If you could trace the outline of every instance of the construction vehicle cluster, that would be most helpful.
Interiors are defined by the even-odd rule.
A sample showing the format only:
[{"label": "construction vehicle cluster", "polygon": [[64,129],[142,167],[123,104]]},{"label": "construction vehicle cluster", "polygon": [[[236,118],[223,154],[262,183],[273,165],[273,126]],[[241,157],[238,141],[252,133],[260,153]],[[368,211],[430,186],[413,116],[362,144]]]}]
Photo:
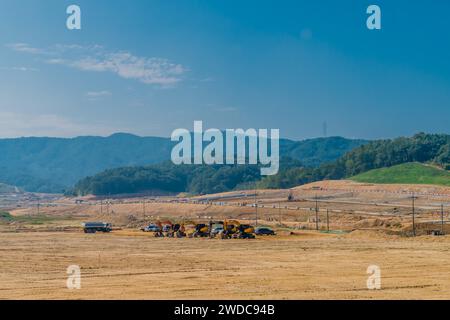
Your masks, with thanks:
[{"label": "construction vehicle cluster", "polygon": [[[232,239],[254,239],[256,235],[275,235],[275,233],[272,229],[265,227],[256,228],[249,224],[243,224],[236,220],[225,220],[223,221],[209,221],[209,223],[196,223],[192,221],[185,221],[181,223],[173,223],[170,221],[158,221],[140,229],[142,232],[152,232],[155,237],[180,238],[209,238]],[[84,233],[109,232],[112,230],[110,223],[100,222],[90,222],[84,224]]]},{"label": "construction vehicle cluster", "polygon": [[242,224],[236,220],[227,220],[223,221],[211,221],[208,223],[198,223],[188,222],[172,224],[170,221],[163,222],[159,221],[146,227],[141,229],[143,232],[154,232],[155,237],[184,238],[182,237],[197,238],[214,238],[216,237],[224,239],[236,238],[241,239],[251,239],[255,238],[255,228],[248,224]]}]

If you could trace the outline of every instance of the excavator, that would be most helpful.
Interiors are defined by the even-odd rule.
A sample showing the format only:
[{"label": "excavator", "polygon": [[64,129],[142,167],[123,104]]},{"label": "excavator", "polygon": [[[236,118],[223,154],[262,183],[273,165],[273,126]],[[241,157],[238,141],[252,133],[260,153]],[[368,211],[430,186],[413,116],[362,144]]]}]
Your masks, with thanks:
[{"label": "excavator", "polygon": [[179,238],[186,237],[185,227],[184,223],[178,224],[180,223],[172,223],[171,221],[167,220],[167,221],[160,222],[162,221],[158,221],[154,224],[158,227],[158,231],[155,232],[155,237],[167,237],[172,238],[176,237]]},{"label": "excavator", "polygon": [[222,221],[214,221],[210,220],[208,224],[204,223],[197,224],[196,223],[194,232],[189,236],[194,237],[207,237],[214,238],[218,232],[216,231],[218,230],[222,230],[223,228],[224,222]]},{"label": "excavator", "polygon": [[246,224],[241,224],[239,221],[235,220],[225,220],[224,223],[224,229],[222,233],[221,234],[221,238],[224,239],[236,238],[241,239],[254,239],[255,237],[254,233],[255,231],[254,227],[250,225]]},{"label": "excavator", "polygon": [[177,224],[172,224],[170,230],[166,233],[166,237],[168,237],[175,238],[173,237],[181,238],[186,237],[185,227],[184,224],[180,224],[176,223]]},{"label": "excavator", "polygon": [[158,221],[154,224],[159,228],[154,234],[155,237],[159,237],[182,238],[187,236],[191,238],[206,237],[214,238],[214,237],[218,236],[223,239],[228,239],[232,238],[237,239],[251,239],[255,238],[255,231],[254,227],[248,224],[242,224],[236,220],[227,220],[223,221],[210,221],[208,224],[204,223],[195,223],[192,221],[185,221],[182,223],[173,223],[170,221]]},{"label": "excavator", "polygon": [[158,232],[157,230],[154,234],[155,237],[164,237],[163,230],[162,232],[163,228],[162,223],[159,221],[158,220],[155,224],[158,228]]},{"label": "excavator", "polygon": [[198,237],[209,237],[210,235],[210,229],[208,225],[203,223],[202,223],[195,225],[195,230],[191,235],[191,237],[197,238]]}]

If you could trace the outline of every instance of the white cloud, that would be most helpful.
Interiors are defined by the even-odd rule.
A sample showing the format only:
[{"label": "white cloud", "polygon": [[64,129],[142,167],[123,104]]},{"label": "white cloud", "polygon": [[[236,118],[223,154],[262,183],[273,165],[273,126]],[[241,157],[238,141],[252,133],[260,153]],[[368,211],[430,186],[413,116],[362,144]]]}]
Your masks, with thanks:
[{"label": "white cloud", "polygon": [[187,70],[183,66],[169,62],[167,59],[157,58],[143,58],[134,56],[129,53],[124,52],[122,53],[109,53],[96,57],[91,57],[85,58],[72,62],[65,62],[70,66],[86,71],[107,72],[115,73],[121,77],[127,79],[135,79],[147,84],[155,84],[165,86],[175,84],[181,80],[180,76]]},{"label": "white cloud", "polygon": [[101,91],[91,91],[86,93],[87,100],[93,102],[101,100],[106,97],[108,97],[112,95],[113,94],[109,91],[105,90]]},{"label": "white cloud", "polygon": [[11,112],[0,112],[0,137],[4,138],[9,137],[36,136],[47,136],[72,137],[82,135],[109,135],[115,131],[97,123],[88,124],[84,122],[82,123],[78,123],[61,116],[53,114],[34,115]]},{"label": "white cloud", "polygon": [[198,81],[202,82],[214,82],[215,80],[214,78],[210,77],[205,77],[207,78],[203,78]]},{"label": "white cloud", "polygon": [[219,107],[221,108],[216,108],[216,111],[221,112],[234,112],[239,110],[235,107]]},{"label": "white cloud", "polygon": [[32,47],[29,45],[25,43],[15,43],[11,44],[7,44],[6,46],[11,49],[18,52],[21,52],[33,54],[45,54],[47,53],[45,50],[37,48]]},{"label": "white cloud", "polygon": [[40,55],[52,55],[52,58],[45,60],[46,63],[62,65],[78,69],[78,70],[94,72],[111,72],[125,79],[134,79],[146,84],[168,87],[172,86],[182,81],[182,76],[189,70],[180,64],[174,63],[165,58],[149,57],[142,57],[136,56],[128,52],[108,52],[102,46],[96,45],[89,46],[71,45],[55,45],[47,49],[43,49],[35,48],[23,43],[9,44],[8,47],[15,51]]},{"label": "white cloud", "polygon": [[0,70],[14,71],[29,72],[35,72],[40,70],[36,68],[35,68],[20,66],[22,67],[0,67]]},{"label": "white cloud", "polygon": [[111,92],[104,90],[102,91],[91,91],[86,93],[86,96],[91,97],[98,97],[111,96],[112,94]]}]

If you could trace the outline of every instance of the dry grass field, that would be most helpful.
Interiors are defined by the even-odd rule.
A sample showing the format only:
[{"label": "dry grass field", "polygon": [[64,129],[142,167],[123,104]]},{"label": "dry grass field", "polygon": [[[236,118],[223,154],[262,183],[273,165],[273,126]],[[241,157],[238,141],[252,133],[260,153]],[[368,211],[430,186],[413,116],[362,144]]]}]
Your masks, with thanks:
[{"label": "dry grass field", "polygon": [[[156,238],[150,233],[143,233],[137,228],[157,219],[196,220],[233,217],[253,222],[256,208],[241,203],[251,203],[250,194],[216,203],[172,203],[172,199],[161,201],[148,201],[144,207],[137,199],[120,199],[100,208],[98,200],[86,197],[84,204],[75,204],[73,199],[63,199],[55,204],[41,207],[38,217],[34,206],[9,210],[17,220],[0,223],[0,299],[367,299],[450,299],[450,236],[428,236],[423,233],[414,238],[405,236],[411,228],[411,218],[408,207],[410,186],[371,186],[339,182],[327,182],[320,185],[311,185],[291,190],[259,191],[257,196],[259,204],[259,223],[269,225],[277,229],[278,235],[274,237],[260,237],[250,240],[189,239]],[[449,203],[449,189],[424,189],[421,185],[420,196],[417,200],[417,221],[419,230],[437,218],[436,211],[440,203]],[[109,234],[84,234],[79,226],[81,222],[91,220],[112,221],[117,229]],[[366,283],[369,276],[366,272],[369,265],[378,265],[381,269],[382,290],[368,290]],[[81,289],[69,290],[66,286],[68,265],[78,265],[81,269]],[[320,231],[313,230],[315,225],[314,216],[315,197],[320,205]],[[344,231],[336,233],[325,233],[325,209],[330,210],[330,229]],[[295,195],[295,202],[285,201],[290,191]]]}]

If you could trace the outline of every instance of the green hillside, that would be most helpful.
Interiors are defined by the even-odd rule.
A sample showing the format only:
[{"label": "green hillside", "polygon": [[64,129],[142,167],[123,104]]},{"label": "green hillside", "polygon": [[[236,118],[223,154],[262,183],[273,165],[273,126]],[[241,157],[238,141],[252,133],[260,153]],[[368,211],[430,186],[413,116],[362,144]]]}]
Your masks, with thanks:
[{"label": "green hillside", "polygon": [[[313,164],[318,155],[323,154],[323,150],[343,150],[348,143],[344,141],[344,148],[340,147],[339,138],[330,138],[322,141],[318,139],[295,144],[288,140],[280,141],[280,154],[282,155],[279,174],[271,176],[261,177],[257,166],[225,166],[221,165],[211,166],[176,166],[170,163],[166,163],[139,167],[134,166],[111,169],[80,180],[69,193],[80,195],[90,194],[103,195],[123,193],[134,193],[154,191],[179,192],[188,192],[193,194],[214,193],[246,188],[254,188],[255,182],[258,188],[274,189],[283,188],[289,188],[319,180],[342,179],[347,179],[372,170],[383,168],[390,168],[394,166],[408,163],[426,171],[411,168],[405,173],[394,174],[389,172],[384,175],[390,180],[372,182],[397,183],[425,183],[448,184],[448,180],[442,181],[436,178],[448,172],[431,167],[423,166],[417,163],[433,163],[447,168],[450,163],[450,135],[441,135],[420,133],[408,138],[404,137],[391,140],[378,140],[367,143],[353,149],[336,160],[316,166],[306,166],[305,163]],[[294,159],[282,156],[304,154],[307,158]],[[391,180],[396,176],[400,177],[397,182]],[[312,152],[305,152],[312,149],[316,151]],[[437,174],[428,171],[437,171]]]},{"label": "green hillside", "polygon": [[[122,133],[118,133],[107,137],[98,137],[54,138],[38,137],[7,139],[0,139],[0,183],[17,186],[27,191],[40,192],[53,192],[58,193],[68,189],[81,179],[107,170],[121,167],[142,166],[161,163],[170,159],[171,150],[174,144],[169,138],[149,137],[143,137]],[[337,137],[330,137],[300,141],[295,141],[284,139],[280,139],[280,157],[300,160],[304,166],[317,166],[325,162],[334,161],[345,153],[368,142],[363,140],[354,140]]]},{"label": "green hillside", "polygon": [[359,182],[390,184],[426,184],[450,186],[450,172],[448,171],[424,164],[413,162],[415,163],[408,163],[397,165],[391,167],[372,170],[363,173],[350,178],[352,180]]},{"label": "green hillside", "polygon": [[[363,145],[348,152],[335,161],[323,164],[318,167],[312,168],[291,167],[285,170],[281,170],[277,175],[265,177],[258,186],[261,188],[267,188],[271,189],[282,188],[288,188],[316,181],[325,180],[330,180],[347,179],[372,170],[383,168],[389,168],[397,165],[409,163],[433,163],[438,165],[447,169],[450,167],[450,135],[444,134],[431,134],[419,133],[411,137],[402,137],[390,140],[376,140]],[[412,181],[419,183],[413,171],[414,178]]]}]

